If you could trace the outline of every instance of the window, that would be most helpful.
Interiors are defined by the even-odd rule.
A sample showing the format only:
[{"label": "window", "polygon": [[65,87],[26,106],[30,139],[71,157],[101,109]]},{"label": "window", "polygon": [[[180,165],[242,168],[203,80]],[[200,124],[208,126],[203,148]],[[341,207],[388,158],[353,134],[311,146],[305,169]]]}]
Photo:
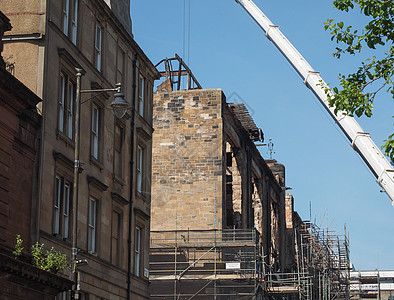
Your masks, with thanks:
[{"label": "window", "polygon": [[78,0],[63,0],[63,23],[62,30],[64,34],[70,38],[72,42],[76,45],[77,41],[77,33],[78,11]]},{"label": "window", "polygon": [[53,227],[53,232],[55,236],[61,237],[64,239],[69,239],[69,226],[70,220],[69,216],[70,212],[71,188],[71,183],[64,178],[56,175],[55,184],[54,212]]},{"label": "window", "polygon": [[69,76],[64,73],[61,73],[60,78],[60,92],[58,104],[58,130],[66,135],[69,139],[73,139],[74,113],[74,103],[76,88],[74,82],[70,81]]},{"label": "window", "polygon": [[139,146],[138,145],[137,152],[137,162],[136,166],[137,180],[137,191],[141,193],[143,188],[143,148]]},{"label": "window", "polygon": [[82,292],[80,290],[79,295],[79,299],[82,300],[89,300],[89,296],[88,293]]},{"label": "window", "polygon": [[121,230],[121,214],[116,211],[112,211],[112,223],[111,244],[111,262],[116,265],[120,265],[120,250]]},{"label": "window", "polygon": [[142,116],[144,115],[145,91],[145,81],[144,77],[140,75],[139,78],[139,103],[138,110],[140,115]]},{"label": "window", "polygon": [[69,11],[70,13],[69,6],[69,0],[63,0],[63,33],[66,35],[68,35],[69,23]]},{"label": "window", "polygon": [[134,272],[135,276],[140,276],[141,272],[141,233],[142,229],[140,227],[136,227],[135,234],[135,248],[134,267]]},{"label": "window", "polygon": [[123,93],[125,90],[124,91],[125,83],[125,52],[121,49],[119,47],[118,51],[118,55],[117,70],[117,81],[119,84],[120,82],[123,89]]},{"label": "window", "polygon": [[64,291],[55,296],[55,300],[67,300],[67,291]]},{"label": "window", "polygon": [[88,221],[89,221],[88,226],[88,251],[92,253],[96,253],[96,242],[97,222],[97,203],[96,199],[90,197],[89,202],[89,209],[88,214],[89,212]]},{"label": "window", "polygon": [[73,12],[71,20],[71,38],[72,42],[76,45],[77,41],[77,29],[78,5],[78,0],[74,0],[73,3]]},{"label": "window", "polygon": [[98,71],[101,71],[102,50],[102,26],[101,28],[99,24],[96,24],[95,33],[95,46],[94,65]]},{"label": "window", "polygon": [[114,142],[114,170],[115,176],[119,178],[123,178],[123,153],[124,133],[124,129],[118,124],[115,125]]},{"label": "window", "polygon": [[95,104],[94,103],[92,107],[91,126],[91,156],[96,159],[98,160],[99,158],[99,152],[100,124],[100,113],[101,111],[99,107]]}]

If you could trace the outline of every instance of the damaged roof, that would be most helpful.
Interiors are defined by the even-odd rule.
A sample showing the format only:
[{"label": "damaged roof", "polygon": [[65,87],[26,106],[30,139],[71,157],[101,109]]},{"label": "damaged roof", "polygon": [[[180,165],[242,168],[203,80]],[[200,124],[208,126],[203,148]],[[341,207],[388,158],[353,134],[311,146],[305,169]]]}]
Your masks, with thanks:
[{"label": "damaged roof", "polygon": [[240,122],[243,127],[249,134],[251,140],[255,142],[258,141],[264,142],[264,135],[261,129],[257,127],[253,119],[249,113],[246,107],[243,103],[228,103],[229,107]]}]

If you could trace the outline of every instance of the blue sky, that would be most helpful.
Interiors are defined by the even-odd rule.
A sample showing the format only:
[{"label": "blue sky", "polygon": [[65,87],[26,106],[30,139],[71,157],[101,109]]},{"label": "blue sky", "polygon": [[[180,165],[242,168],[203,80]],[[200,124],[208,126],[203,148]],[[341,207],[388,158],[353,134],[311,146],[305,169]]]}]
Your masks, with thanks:
[{"label": "blue sky", "polygon": [[[295,208],[304,219],[309,219],[311,202],[312,219],[323,227],[330,225],[329,229],[344,234],[341,230],[345,224],[350,236],[351,261],[358,269],[394,269],[394,233],[394,210],[387,195],[381,192],[375,178],[309,90],[303,84],[301,79],[240,5],[233,0],[190,0],[190,38],[189,48],[184,46],[184,0],[131,0],[131,14],[135,39],[154,64],[166,57],[173,57],[175,52],[184,57],[203,88],[221,88],[229,98],[234,93],[240,96],[247,105],[256,123],[264,132],[266,140],[272,139],[274,146],[274,158],[286,166],[286,185],[292,188],[291,192],[295,198]],[[281,30],[316,71],[321,72],[323,79],[333,87],[337,82],[337,75],[349,73],[358,66],[361,57],[348,57],[338,60],[331,55],[336,45],[331,41],[329,33],[323,30],[324,23],[329,17],[356,26],[367,20],[356,10],[349,13],[338,12],[333,7],[331,0],[297,0],[267,1],[254,1],[275,25],[279,25]],[[389,94],[381,94],[375,101],[374,117],[358,120],[366,132],[370,132],[375,142],[379,147],[392,132],[394,104]],[[260,148],[264,158],[269,158],[269,151],[265,148]],[[188,29],[185,34],[188,41]]]}]

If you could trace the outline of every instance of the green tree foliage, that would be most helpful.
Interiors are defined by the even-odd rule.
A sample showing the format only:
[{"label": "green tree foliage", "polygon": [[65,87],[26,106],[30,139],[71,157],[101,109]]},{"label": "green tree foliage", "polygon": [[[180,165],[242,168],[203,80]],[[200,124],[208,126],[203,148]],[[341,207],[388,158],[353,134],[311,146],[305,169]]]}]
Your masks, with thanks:
[{"label": "green tree foliage", "polygon": [[[331,34],[331,40],[335,41],[338,45],[333,55],[339,59],[344,54],[350,54],[354,55],[361,52],[365,46],[370,49],[374,49],[383,48],[383,54],[378,57],[374,56],[364,61],[356,72],[346,75],[339,74],[340,84],[341,88],[335,87],[332,89],[334,94],[327,93],[330,106],[335,107],[335,112],[342,111],[350,115],[359,117],[363,115],[371,117],[375,98],[378,93],[385,90],[394,100],[394,48],[393,44],[394,40],[394,0],[334,0],[333,4],[336,9],[347,12],[357,7],[361,9],[361,13],[368,17],[369,22],[365,25],[364,29],[360,32],[351,26],[345,26],[343,22],[335,23],[333,19],[328,19],[325,23],[325,30],[329,30]],[[382,148],[387,156],[394,162],[394,133],[388,137]]]}]

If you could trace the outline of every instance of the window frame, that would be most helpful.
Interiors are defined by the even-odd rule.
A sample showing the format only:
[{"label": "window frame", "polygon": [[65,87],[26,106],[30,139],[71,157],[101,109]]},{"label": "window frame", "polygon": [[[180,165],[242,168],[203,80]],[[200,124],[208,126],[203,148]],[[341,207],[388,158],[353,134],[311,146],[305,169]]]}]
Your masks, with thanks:
[{"label": "window frame", "polygon": [[78,20],[79,0],[63,0],[62,7],[62,27],[61,29],[64,34],[69,38],[74,45],[77,45],[78,29]]},{"label": "window frame", "polygon": [[[88,215],[87,232],[88,236],[87,243],[87,251],[92,254],[97,252],[97,229],[98,221],[97,223],[98,211],[98,203],[99,201],[95,198],[91,196],[89,197],[88,206]],[[94,204],[93,209],[92,208],[92,203]],[[92,211],[93,213],[93,221],[92,218]]]},{"label": "window frame", "polygon": [[[101,160],[101,152],[102,152],[101,148],[102,126],[102,122],[104,119],[102,113],[103,115],[103,110],[101,105],[96,102],[92,102],[91,111],[91,117],[90,140],[90,158],[99,161]],[[94,111],[96,111],[96,118],[94,118]]]},{"label": "window frame", "polygon": [[[125,125],[118,121],[115,121],[114,132],[114,148],[113,146],[114,151],[113,158],[113,170],[114,176],[115,178],[123,180],[124,176],[124,168],[123,164],[124,160],[124,156],[125,132]],[[119,138],[119,145],[117,145],[117,138]],[[118,135],[117,131],[118,127],[120,131]]]},{"label": "window frame", "polygon": [[141,74],[139,74],[139,80],[138,84],[139,88],[138,95],[138,112],[140,116],[144,117],[144,115],[145,107],[144,109],[145,103],[145,97],[146,99],[145,90],[146,85],[145,82],[145,77]]},{"label": "window frame", "polygon": [[69,30],[69,26],[70,8],[70,0],[63,0],[62,11],[62,32],[67,36],[68,36]]},{"label": "window frame", "polygon": [[67,300],[68,298],[68,293],[67,291],[63,291],[61,292],[55,296],[55,300]]},{"label": "window frame", "polygon": [[145,150],[143,146],[139,145],[137,145],[136,162],[136,190],[137,192],[142,194],[144,190],[144,182],[143,178],[144,172],[144,165]]},{"label": "window frame", "polygon": [[74,141],[75,111],[76,83],[73,79],[72,75],[68,72],[62,69],[60,72],[58,101],[57,130],[68,139]]},{"label": "window frame", "polygon": [[141,243],[143,239],[143,228],[137,225],[135,228],[134,245],[134,275],[138,277],[141,277],[142,271],[141,273],[142,261],[142,243]]},{"label": "window frame", "polygon": [[74,105],[76,94],[76,84],[72,83],[68,85],[68,100],[67,111],[65,112],[67,120],[67,136],[71,139],[73,139],[74,133],[74,118],[75,114]]},{"label": "window frame", "polygon": [[70,25],[71,29],[70,32],[71,36],[70,38],[73,44],[76,45],[77,45],[78,30],[78,14],[79,0],[71,0],[73,4],[72,5],[73,14],[72,15],[70,19]]},{"label": "window frame", "polygon": [[[53,214],[53,224],[52,228],[53,234],[57,237],[62,239],[66,241],[70,239],[70,234],[71,220],[70,216],[72,195],[72,185],[70,180],[59,174],[56,174],[55,179],[54,191]],[[67,189],[68,192],[66,192],[66,187]]]},{"label": "window frame", "polygon": [[62,217],[63,223],[63,234],[64,238],[68,239],[69,238],[70,228],[70,205],[72,200],[71,197],[71,187],[72,185],[68,182],[66,182],[63,187],[64,189],[64,201]]},{"label": "window frame", "polygon": [[[122,229],[123,215],[122,210],[115,207],[112,209],[111,222],[111,263],[117,266],[121,265],[121,256],[122,236]],[[117,226],[116,249],[114,249],[114,248],[114,225]],[[118,217],[117,224],[114,224],[114,215],[115,213]]]},{"label": "window frame", "polygon": [[[103,26],[97,21],[95,25],[95,27],[94,34],[95,32],[94,41],[94,65],[96,69],[100,72],[102,72],[102,61],[103,41]],[[97,34],[100,33],[99,35]],[[99,44],[98,42],[99,39]]]},{"label": "window frame", "polygon": [[[126,63],[127,57],[126,52],[122,47],[118,47],[117,60],[117,83],[121,83],[123,93],[127,92],[126,91],[126,71],[127,73]],[[120,62],[121,59],[122,65]]]},{"label": "window frame", "polygon": [[61,203],[62,194],[61,189],[62,191],[62,185],[61,180],[59,176],[55,176],[55,193],[54,202],[53,209],[54,207],[53,218],[53,233],[55,236],[60,234],[61,230],[61,225],[60,227],[61,222],[61,218],[60,217],[62,204]]}]

